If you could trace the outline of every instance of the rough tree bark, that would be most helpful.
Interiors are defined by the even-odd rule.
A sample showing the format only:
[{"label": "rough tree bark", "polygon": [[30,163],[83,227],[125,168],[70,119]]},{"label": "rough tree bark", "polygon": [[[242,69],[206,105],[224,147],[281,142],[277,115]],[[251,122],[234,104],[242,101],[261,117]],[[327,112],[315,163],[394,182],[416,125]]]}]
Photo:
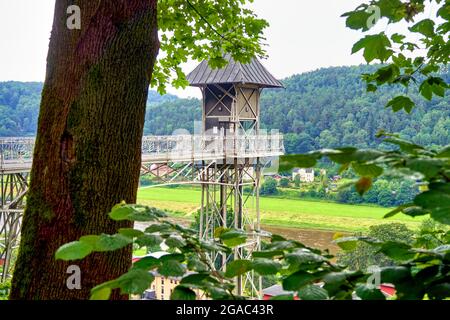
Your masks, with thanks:
[{"label": "rough tree bark", "polygon": [[[148,87],[158,50],[156,0],[57,0],[47,62],[47,71],[42,98],[27,207],[24,215],[19,255],[13,278],[11,299],[87,299],[91,288],[100,283],[114,278],[127,271],[131,262],[131,248],[108,254],[92,254],[83,260],[70,263],[55,261],[54,254],[59,246],[88,234],[115,233],[119,227],[128,227],[127,223],[116,223],[107,218],[107,214],[113,205],[123,200],[133,204],[136,200],[141,158],[140,152]],[[70,264],[77,264],[81,269],[81,290],[70,290],[66,287],[67,269]],[[81,30],[70,30],[66,27],[67,9],[73,3],[81,8]],[[119,292],[114,292],[113,299],[125,299]]]}]

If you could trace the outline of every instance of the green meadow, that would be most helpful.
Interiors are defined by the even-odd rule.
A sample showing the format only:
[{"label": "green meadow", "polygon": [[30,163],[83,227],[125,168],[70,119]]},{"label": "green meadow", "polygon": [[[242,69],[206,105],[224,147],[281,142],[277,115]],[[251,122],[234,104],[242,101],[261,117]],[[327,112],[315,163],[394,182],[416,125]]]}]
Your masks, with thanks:
[{"label": "green meadow", "polygon": [[[389,219],[383,219],[384,215],[392,209],[388,208],[359,205],[353,205],[297,199],[290,199],[270,197],[261,197],[260,202],[261,220],[262,224],[276,226],[326,230],[351,232],[364,230],[373,225],[395,222],[402,223],[415,230],[420,224],[422,219],[414,218],[401,214]],[[199,188],[141,188],[138,193],[138,203],[172,211],[174,216],[191,219],[200,206],[201,192]],[[250,215],[255,214],[249,211]]]}]

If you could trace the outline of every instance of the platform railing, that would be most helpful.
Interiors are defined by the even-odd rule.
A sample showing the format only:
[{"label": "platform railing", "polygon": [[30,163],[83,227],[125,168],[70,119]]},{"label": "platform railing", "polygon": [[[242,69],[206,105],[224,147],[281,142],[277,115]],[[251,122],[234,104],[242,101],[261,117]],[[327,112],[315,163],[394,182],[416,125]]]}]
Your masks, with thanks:
[{"label": "platform railing", "polygon": [[180,160],[187,159],[199,160],[206,159],[245,158],[278,156],[284,153],[283,134],[275,133],[277,134],[224,136],[225,135],[185,135],[163,136],[147,136],[143,137],[142,152],[144,158],[149,160],[154,159]]}]

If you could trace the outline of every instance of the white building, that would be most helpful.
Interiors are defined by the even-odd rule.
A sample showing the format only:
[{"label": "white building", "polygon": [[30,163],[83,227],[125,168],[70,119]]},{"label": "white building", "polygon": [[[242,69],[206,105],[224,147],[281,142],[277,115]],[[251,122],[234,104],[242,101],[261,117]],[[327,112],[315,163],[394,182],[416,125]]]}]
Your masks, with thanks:
[{"label": "white building", "polygon": [[294,169],[293,173],[292,174],[292,178],[294,181],[296,176],[300,176],[300,181],[303,182],[310,183],[314,182],[315,173],[313,168],[300,168],[298,169]]}]

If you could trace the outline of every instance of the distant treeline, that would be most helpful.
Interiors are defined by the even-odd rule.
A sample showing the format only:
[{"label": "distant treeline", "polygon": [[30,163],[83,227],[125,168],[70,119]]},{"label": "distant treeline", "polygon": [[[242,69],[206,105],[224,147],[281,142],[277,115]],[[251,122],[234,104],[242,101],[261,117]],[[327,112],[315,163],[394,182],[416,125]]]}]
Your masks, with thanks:
[{"label": "distant treeline", "polygon": [[[321,148],[329,148],[341,146],[375,147],[380,143],[374,136],[379,129],[399,133],[404,137],[425,145],[450,145],[450,97],[426,102],[417,93],[415,88],[411,93],[418,106],[410,115],[401,112],[394,114],[384,107],[387,101],[397,94],[403,93],[405,89],[401,87],[385,87],[375,93],[366,93],[365,86],[359,75],[375,70],[373,66],[356,66],[328,68],[290,77],[283,81],[287,89],[265,90],[262,99],[262,127],[269,129],[278,129],[285,134],[285,144],[287,153],[302,153]],[[35,135],[42,84],[36,83],[5,82],[0,84],[0,136],[28,136]],[[194,121],[201,119],[200,101],[196,99],[181,99],[172,95],[161,96],[150,90],[145,127],[145,135],[171,135],[177,128],[193,131]],[[450,74],[446,73],[442,76],[449,82]]]}]

